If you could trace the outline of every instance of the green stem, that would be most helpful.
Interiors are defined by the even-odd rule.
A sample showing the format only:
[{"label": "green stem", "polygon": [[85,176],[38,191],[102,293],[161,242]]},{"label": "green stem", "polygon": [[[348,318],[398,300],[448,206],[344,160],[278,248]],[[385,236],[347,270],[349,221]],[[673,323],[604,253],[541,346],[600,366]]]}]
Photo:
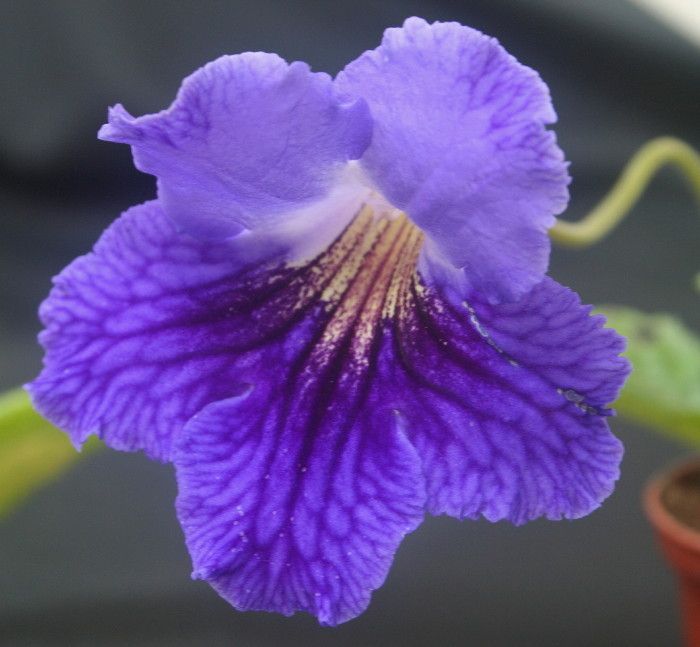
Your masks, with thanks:
[{"label": "green stem", "polygon": [[622,221],[639,199],[653,177],[664,165],[674,165],[683,173],[700,204],[700,155],[692,147],[680,140],[670,137],[661,137],[649,141],[631,158],[613,187],[597,206],[583,218],[575,223],[558,220],[550,230],[550,236],[555,243],[569,247],[587,247],[599,241],[609,233]]}]

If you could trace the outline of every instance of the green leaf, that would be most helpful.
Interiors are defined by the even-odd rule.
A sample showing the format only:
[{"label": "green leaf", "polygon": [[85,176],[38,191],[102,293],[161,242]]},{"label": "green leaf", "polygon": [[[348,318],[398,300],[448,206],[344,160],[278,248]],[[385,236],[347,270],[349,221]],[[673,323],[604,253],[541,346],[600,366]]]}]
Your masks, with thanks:
[{"label": "green leaf", "polygon": [[646,314],[623,306],[605,306],[597,310],[608,317],[608,325],[628,338],[628,346],[625,354],[633,365],[633,370],[618,399],[614,406],[620,415],[700,446],[700,338],[674,317],[664,314]]},{"label": "green leaf", "polygon": [[77,452],[66,435],[43,418],[34,410],[27,394],[20,388],[0,396],[0,519],[4,516],[35,490],[51,481],[73,464],[83,455],[99,445],[99,443],[87,443],[82,453]]}]

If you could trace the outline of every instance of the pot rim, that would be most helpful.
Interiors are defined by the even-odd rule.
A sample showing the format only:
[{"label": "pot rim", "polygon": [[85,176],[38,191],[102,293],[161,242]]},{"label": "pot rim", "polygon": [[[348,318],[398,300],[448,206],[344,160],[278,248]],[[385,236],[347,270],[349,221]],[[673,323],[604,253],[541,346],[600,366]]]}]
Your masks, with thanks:
[{"label": "pot rim", "polygon": [[700,472],[700,456],[696,455],[692,458],[686,458],[676,463],[653,476],[644,488],[643,499],[643,506],[647,516],[654,527],[662,534],[688,550],[700,554],[700,530],[696,530],[684,524],[670,513],[664,505],[661,499],[661,493],[667,485],[675,480],[692,472]]}]

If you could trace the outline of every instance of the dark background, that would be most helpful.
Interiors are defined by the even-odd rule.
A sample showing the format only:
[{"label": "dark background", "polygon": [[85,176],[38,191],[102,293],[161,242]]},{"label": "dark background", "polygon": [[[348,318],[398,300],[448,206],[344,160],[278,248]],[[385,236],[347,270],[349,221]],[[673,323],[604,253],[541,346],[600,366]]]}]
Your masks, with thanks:
[{"label": "dark background", "polygon": [[[87,251],[103,229],[123,208],[154,196],[154,180],[133,170],[127,147],[98,142],[94,137],[109,105],[121,100],[134,115],[159,110],[170,103],[182,77],[220,54],[249,50],[271,50],[333,73],[364,50],[378,45],[382,30],[415,13],[428,19],[458,20],[498,37],[508,50],[539,71],[550,86],[560,118],[558,138],[573,166],[572,205],[566,217],[579,218],[600,198],[630,154],[649,137],[670,133],[700,145],[700,51],[624,0],[473,0],[456,3],[422,0],[155,2],[134,1],[14,2],[0,1],[0,390],[33,378],[40,366],[35,308],[48,291],[50,277],[77,255]],[[319,628],[313,618],[235,612],[203,583],[189,581],[189,561],[173,509],[175,489],[171,470],[139,456],[105,452],[89,458],[0,524],[0,645],[98,645],[365,646],[386,645],[565,646],[678,646],[674,582],[661,561],[639,507],[640,488],[654,470],[690,450],[618,418],[611,423],[628,448],[618,489],[601,510],[577,522],[536,522],[518,529],[505,525],[432,518],[403,543],[389,576],[363,617],[335,629]],[[672,311],[697,329],[700,311],[690,280],[698,268],[699,227],[689,193],[675,173],[664,172],[623,227],[593,249],[581,252],[555,250],[550,273],[594,303],[621,302],[652,311]]]}]

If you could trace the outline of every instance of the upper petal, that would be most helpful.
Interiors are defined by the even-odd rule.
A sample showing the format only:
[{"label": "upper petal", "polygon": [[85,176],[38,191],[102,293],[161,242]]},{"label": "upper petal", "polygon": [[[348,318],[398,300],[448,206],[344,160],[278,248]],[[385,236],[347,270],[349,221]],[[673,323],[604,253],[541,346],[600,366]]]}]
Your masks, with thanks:
[{"label": "upper petal", "polygon": [[174,102],[168,110],[134,119],[120,104],[109,111],[109,122],[98,132],[101,139],[131,144],[138,169],[157,176],[160,200],[167,214],[184,230],[204,238],[228,237],[243,230],[263,227],[328,194],[347,162],[360,156],[371,137],[371,122],[363,100],[341,101],[336,96],[331,79],[325,74],[311,72],[307,65],[301,62],[287,63],[276,55],[263,52],[220,57],[186,78]]},{"label": "upper petal", "polygon": [[401,29],[387,29],[380,47],[366,53],[348,65],[335,81],[343,92],[366,99],[374,121],[373,139],[361,162],[378,187],[395,206],[404,210],[434,241],[439,252],[455,266],[464,269],[467,288],[477,288],[492,301],[513,300],[540,281],[547,267],[549,250],[547,230],[568,202],[566,162],[553,134],[544,127],[556,119],[546,86],[534,71],[518,63],[494,39],[456,23],[429,23],[417,18],[409,18]]}]

